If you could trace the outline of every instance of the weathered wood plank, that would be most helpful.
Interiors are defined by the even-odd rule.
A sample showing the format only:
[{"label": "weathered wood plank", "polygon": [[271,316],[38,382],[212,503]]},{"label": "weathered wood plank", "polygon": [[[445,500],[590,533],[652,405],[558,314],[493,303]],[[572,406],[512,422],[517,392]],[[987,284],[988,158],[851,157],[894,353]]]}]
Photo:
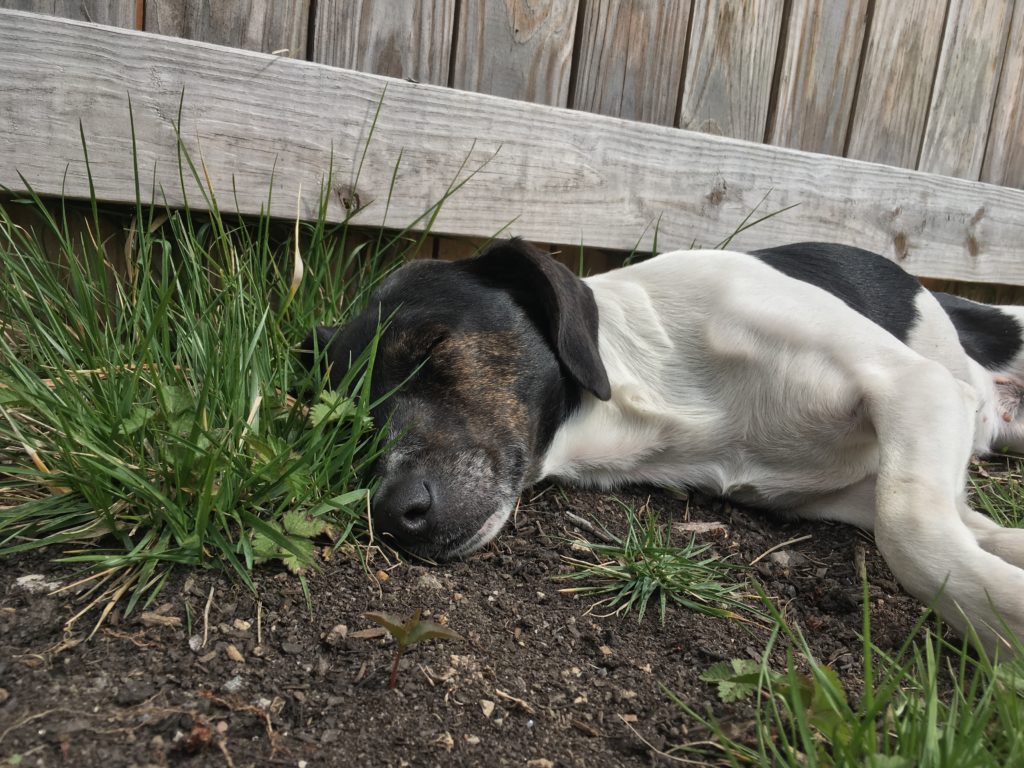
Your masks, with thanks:
[{"label": "weathered wood plank", "polygon": [[1024,188],[1024,0],[1017,0],[1015,6],[1006,49],[981,177],[983,181],[1010,186]]},{"label": "weathered wood plank", "polygon": [[940,49],[948,0],[876,0],[847,150],[848,157],[910,168],[916,167],[925,128],[936,64]]},{"label": "weathered wood plank", "polygon": [[695,0],[685,81],[679,119],[679,127],[756,142],[764,139],[783,10],[783,0]]},{"label": "weathered wood plank", "polygon": [[314,60],[326,64],[439,85],[447,85],[453,33],[455,0],[318,0],[316,7]]},{"label": "weathered wood plank", "polygon": [[680,84],[682,78],[691,0],[668,3],[652,3],[647,0],[592,0],[585,4],[578,50],[574,95],[572,107],[601,114],[672,126],[675,122]]},{"label": "weathered wood plank", "polygon": [[793,0],[789,17],[785,51],[781,67],[776,105],[767,140],[772,143],[797,149],[836,155],[843,154],[853,103],[859,64],[866,32],[867,0],[850,0],[838,3],[833,0]]},{"label": "weathered wood plank", "polygon": [[579,0],[462,0],[451,84],[456,88],[554,106],[567,106],[573,42]]},{"label": "weathered wood plank", "polygon": [[955,0],[950,9],[918,168],[925,171],[973,179],[980,177],[994,101],[995,101],[1013,7],[1011,0]]},{"label": "weathered wood plank", "polygon": [[[239,211],[293,217],[301,184],[301,214],[311,217],[332,152],[335,171],[328,212],[333,221],[345,217],[345,199],[368,205],[355,220],[366,226],[381,225],[395,165],[402,156],[386,221],[392,228],[411,223],[457,179],[480,170],[446,205],[436,220],[436,232],[484,238],[512,223],[506,232],[541,241],[629,251],[648,227],[639,248],[649,249],[656,223],[661,250],[719,242],[769,192],[766,209],[798,206],[736,237],[734,247],[757,247],[805,239],[844,241],[884,253],[921,275],[966,280],[1024,284],[1022,191],[849,160],[379,77],[269,55],[18,13],[0,11],[0,15],[0,184],[20,189],[19,169],[40,193],[86,196],[88,187],[78,135],[79,119],[89,140],[94,181],[99,198],[117,203],[134,199],[127,94],[131,93],[143,191],[156,187],[171,205],[180,203],[174,124],[184,89],[181,136],[194,158],[201,156],[223,207],[233,204],[233,182]],[[365,160],[363,150],[385,84],[388,88]],[[195,186],[189,183],[189,201],[201,202]],[[275,183],[273,199],[267,203],[271,177]]]},{"label": "weathered wood plank", "polygon": [[275,52],[298,58],[305,58],[310,0],[235,0],[231,2],[211,2],[207,0],[146,0],[145,31],[268,53]]},{"label": "weathered wood plank", "polygon": [[136,0],[0,0],[0,9],[5,9],[30,12],[126,28],[136,28]]}]

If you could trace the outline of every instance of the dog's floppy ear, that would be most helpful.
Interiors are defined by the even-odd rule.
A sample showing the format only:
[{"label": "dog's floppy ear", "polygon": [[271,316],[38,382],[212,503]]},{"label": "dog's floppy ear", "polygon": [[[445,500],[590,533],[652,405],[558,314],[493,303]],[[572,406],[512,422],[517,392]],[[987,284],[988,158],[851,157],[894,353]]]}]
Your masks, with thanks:
[{"label": "dog's floppy ear", "polygon": [[552,257],[521,240],[515,238],[492,246],[476,258],[457,264],[491,284],[507,290],[541,328],[564,368],[579,385],[603,401],[611,398],[611,391],[607,373],[598,351],[598,309],[591,289],[567,268]]},{"label": "dog's floppy ear", "polygon": [[312,371],[317,362],[318,352],[322,363],[319,375],[329,374],[328,386],[332,389],[337,388],[345,371],[344,367],[338,365],[331,352],[331,347],[340,331],[339,327],[323,326],[317,326],[315,330],[304,339],[299,348],[299,360],[306,369]]}]

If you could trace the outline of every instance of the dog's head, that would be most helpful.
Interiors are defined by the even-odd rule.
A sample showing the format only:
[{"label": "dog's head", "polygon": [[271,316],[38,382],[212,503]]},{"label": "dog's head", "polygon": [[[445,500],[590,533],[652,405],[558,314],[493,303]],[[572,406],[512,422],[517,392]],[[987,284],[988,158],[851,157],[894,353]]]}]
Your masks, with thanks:
[{"label": "dog's head", "polygon": [[476,258],[460,262],[416,261],[399,269],[374,292],[366,309],[342,328],[320,327],[306,345],[303,357],[309,364],[313,347],[325,351],[330,386],[337,386],[349,365],[372,340],[383,322],[372,374],[372,394],[375,400],[396,389],[373,414],[376,425],[387,426],[391,442],[376,466],[381,484],[371,503],[375,530],[416,555],[438,559],[462,556],[487,543],[502,528],[523,488],[538,478],[540,460],[558,426],[575,407],[583,390],[608,400],[611,388],[598,352],[598,313],[591,290],[563,265],[520,240],[512,240],[495,245]]}]

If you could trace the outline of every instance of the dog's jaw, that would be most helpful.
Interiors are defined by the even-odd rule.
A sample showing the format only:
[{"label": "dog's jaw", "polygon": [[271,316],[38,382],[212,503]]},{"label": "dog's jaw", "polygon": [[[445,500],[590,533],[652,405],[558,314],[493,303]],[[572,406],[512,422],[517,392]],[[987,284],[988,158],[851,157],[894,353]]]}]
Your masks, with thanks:
[{"label": "dog's jaw", "polygon": [[500,532],[511,515],[514,504],[506,503],[493,512],[475,534],[448,554],[445,559],[457,559],[462,558],[476,551],[486,545]]}]

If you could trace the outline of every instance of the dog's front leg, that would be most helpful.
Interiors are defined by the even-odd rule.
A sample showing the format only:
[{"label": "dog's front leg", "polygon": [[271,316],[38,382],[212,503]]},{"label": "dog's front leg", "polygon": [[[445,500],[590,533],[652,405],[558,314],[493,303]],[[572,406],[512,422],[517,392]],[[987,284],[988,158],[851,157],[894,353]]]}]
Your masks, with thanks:
[{"label": "dog's front leg", "polygon": [[981,548],[975,535],[960,516],[973,433],[976,403],[974,395],[942,366],[923,360],[871,373],[866,384],[866,400],[879,441],[879,461],[875,534],[878,547],[899,581],[909,592],[925,601],[934,601],[939,613],[962,633],[967,633],[968,621],[988,651],[1010,648],[1009,633],[1024,641],[1024,570]]}]

